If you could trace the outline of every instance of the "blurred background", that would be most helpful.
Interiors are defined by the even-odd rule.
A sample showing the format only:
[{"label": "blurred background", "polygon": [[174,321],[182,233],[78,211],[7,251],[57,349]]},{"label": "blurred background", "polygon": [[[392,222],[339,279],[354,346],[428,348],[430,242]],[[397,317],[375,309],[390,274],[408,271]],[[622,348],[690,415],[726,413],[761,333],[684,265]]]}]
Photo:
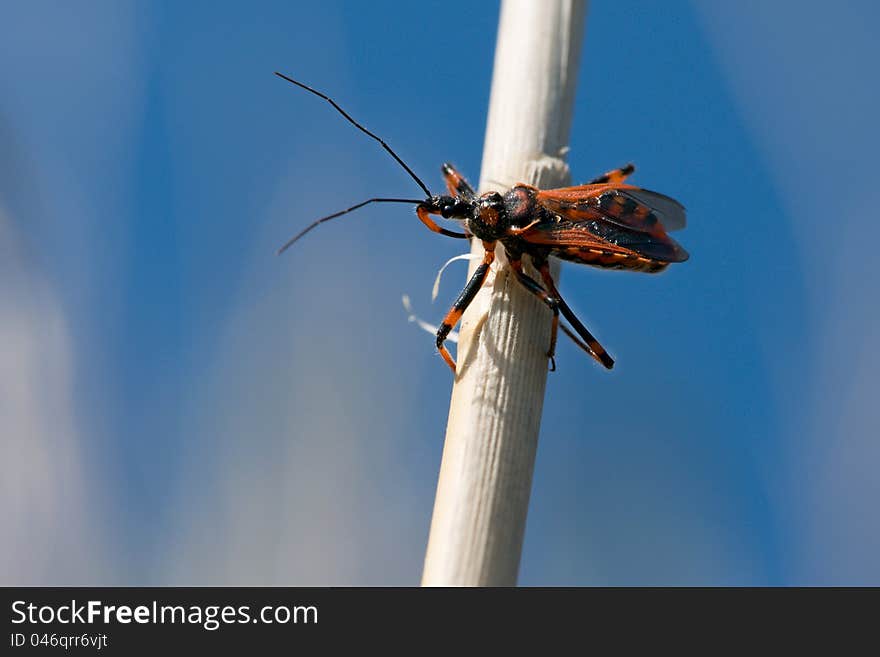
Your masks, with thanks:
[{"label": "blurred background", "polygon": [[[402,11],[398,2],[131,3],[5,3],[0,13],[0,367],[0,584],[413,585],[420,580],[452,381],[429,336],[407,322],[400,298],[409,293],[420,316],[437,322],[465,279],[463,262],[445,276],[436,305],[429,292],[438,267],[463,247],[426,231],[406,206],[372,207],[321,229],[280,259],[272,251],[309,221],[373,195],[411,196],[419,191],[389,157],[321,102],[272,76],[279,69],[324,90],[393,146],[430,186],[441,188],[439,163],[450,160],[477,182],[499,6],[458,0],[421,2]],[[873,3],[763,2],[594,2],[589,9],[569,161],[576,181],[632,161],[639,167],[632,182],[673,195],[688,207],[689,227],[677,235],[692,259],[657,277],[564,266],[561,289],[619,363],[610,375],[564,340],[549,382],[520,576],[521,585],[657,584],[726,585],[880,584],[878,307],[873,228],[880,190],[875,178],[880,98],[873,68],[880,54],[873,28],[880,16]]]}]

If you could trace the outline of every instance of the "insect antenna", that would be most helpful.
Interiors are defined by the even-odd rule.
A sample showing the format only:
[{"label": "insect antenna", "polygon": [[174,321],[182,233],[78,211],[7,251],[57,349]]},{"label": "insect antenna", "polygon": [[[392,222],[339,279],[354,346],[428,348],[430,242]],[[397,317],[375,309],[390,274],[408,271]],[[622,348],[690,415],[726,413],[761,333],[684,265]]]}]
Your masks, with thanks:
[{"label": "insect antenna", "polygon": [[276,70],[275,75],[327,101],[341,114],[351,123],[360,130],[381,144],[381,145],[406,171],[425,193],[428,198],[432,195],[429,189],[422,181],[398,155],[390,148],[386,142],[357,122],[331,98],[324,94],[277,71]]},{"label": "insect antenna", "polygon": [[322,223],[351,212],[364,206],[371,203],[399,203],[418,204],[422,202],[421,200],[393,198],[371,198],[346,209],[318,219],[287,241],[283,246],[278,249],[277,254],[281,254],[307,233]]}]

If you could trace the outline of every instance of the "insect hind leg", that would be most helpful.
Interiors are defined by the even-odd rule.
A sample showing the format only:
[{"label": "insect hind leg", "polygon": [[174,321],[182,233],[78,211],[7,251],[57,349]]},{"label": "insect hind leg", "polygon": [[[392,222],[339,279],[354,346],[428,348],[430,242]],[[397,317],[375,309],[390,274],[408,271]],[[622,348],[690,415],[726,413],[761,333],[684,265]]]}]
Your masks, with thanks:
[{"label": "insect hind leg", "polygon": [[540,273],[548,291],[558,302],[559,310],[572,326],[578,335],[584,340],[591,356],[607,369],[612,369],[614,365],[613,359],[567,305],[557,289],[549,268],[549,264],[545,259],[534,263]]},{"label": "insect hind leg", "polygon": [[547,292],[540,284],[525,273],[522,267],[522,261],[519,259],[510,259],[509,263],[517,278],[524,287],[547,305],[553,313],[553,320],[551,330],[550,345],[546,355],[550,361],[550,371],[555,371],[556,367],[555,360],[555,351],[558,333],[560,308],[558,299]]},{"label": "insect hind leg", "polygon": [[634,172],[635,167],[632,163],[628,163],[627,165],[610,171],[591,180],[588,184],[622,183],[630,175]]}]

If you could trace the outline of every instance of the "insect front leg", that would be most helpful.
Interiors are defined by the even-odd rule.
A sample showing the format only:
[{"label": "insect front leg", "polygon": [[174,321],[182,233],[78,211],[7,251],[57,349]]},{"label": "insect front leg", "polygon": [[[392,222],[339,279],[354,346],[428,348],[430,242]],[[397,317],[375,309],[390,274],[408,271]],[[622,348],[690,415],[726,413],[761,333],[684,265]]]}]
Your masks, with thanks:
[{"label": "insect front leg", "polygon": [[416,211],[418,218],[433,232],[439,233],[449,237],[458,238],[469,238],[468,234],[451,231],[440,227],[431,219],[427,208],[421,206],[417,206]]},{"label": "insect front leg", "polygon": [[551,332],[550,345],[547,354],[551,364],[550,371],[556,371],[555,358],[554,359],[559,325],[559,314],[560,312],[558,299],[550,294],[536,281],[526,274],[523,270],[521,259],[517,258],[509,261],[511,267],[520,283],[548,306],[553,313],[553,318]]},{"label": "insect front leg", "polygon": [[449,163],[444,163],[441,168],[449,192],[452,196],[459,197],[466,200],[471,200],[475,198],[476,194],[474,190],[464,177],[461,175],[453,165]]},{"label": "insect front leg", "polygon": [[458,322],[466,309],[474,299],[486,279],[494,258],[495,243],[484,242],[485,255],[482,263],[478,266],[473,275],[443,320],[436,334],[436,345],[442,357],[452,370],[454,375],[456,372],[456,363],[445,346],[445,340],[452,329]]},{"label": "insect front leg", "polygon": [[579,320],[573,312],[567,305],[555,286],[547,260],[541,260],[533,258],[534,264],[540,273],[545,284],[547,291],[557,300],[559,309],[588,347],[590,355],[607,369],[613,369],[614,361],[592,334]]}]

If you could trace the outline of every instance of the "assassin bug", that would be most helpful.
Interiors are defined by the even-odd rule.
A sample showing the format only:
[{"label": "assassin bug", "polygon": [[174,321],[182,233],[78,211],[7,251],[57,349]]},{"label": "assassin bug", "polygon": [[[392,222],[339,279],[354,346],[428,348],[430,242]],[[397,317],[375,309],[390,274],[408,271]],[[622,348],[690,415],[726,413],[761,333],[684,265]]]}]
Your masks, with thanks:
[{"label": "assassin bug", "polygon": [[[431,231],[459,239],[480,238],[485,253],[482,261],[437,330],[436,344],[441,356],[455,374],[457,365],[445,346],[446,339],[486,280],[499,242],[503,245],[511,268],[519,282],[552,310],[553,318],[548,356],[552,370],[561,313],[574,329],[577,337],[562,324],[562,330],[604,367],[612,369],[614,361],[567,305],[557,289],[549,268],[548,256],[597,267],[654,273],[664,270],[669,264],[688,260],[688,254],[666,231],[684,228],[686,220],[684,206],[668,196],[626,184],[625,179],[635,170],[632,164],[611,171],[583,185],[546,190],[518,182],[504,194],[489,192],[479,195],[451,164],[443,164],[441,169],[450,195],[434,195],[422,181],[384,141],[357,122],[330,97],[277,71],[277,76],[327,101],[354,126],[379,143],[425,192],[426,199],[372,198],[315,221],[289,240],[278,251],[279,255],[316,226],[372,203],[414,203],[417,217]],[[464,232],[449,231],[437,225],[430,215],[463,221]],[[543,286],[523,271],[522,255],[528,255],[543,281]]]}]

